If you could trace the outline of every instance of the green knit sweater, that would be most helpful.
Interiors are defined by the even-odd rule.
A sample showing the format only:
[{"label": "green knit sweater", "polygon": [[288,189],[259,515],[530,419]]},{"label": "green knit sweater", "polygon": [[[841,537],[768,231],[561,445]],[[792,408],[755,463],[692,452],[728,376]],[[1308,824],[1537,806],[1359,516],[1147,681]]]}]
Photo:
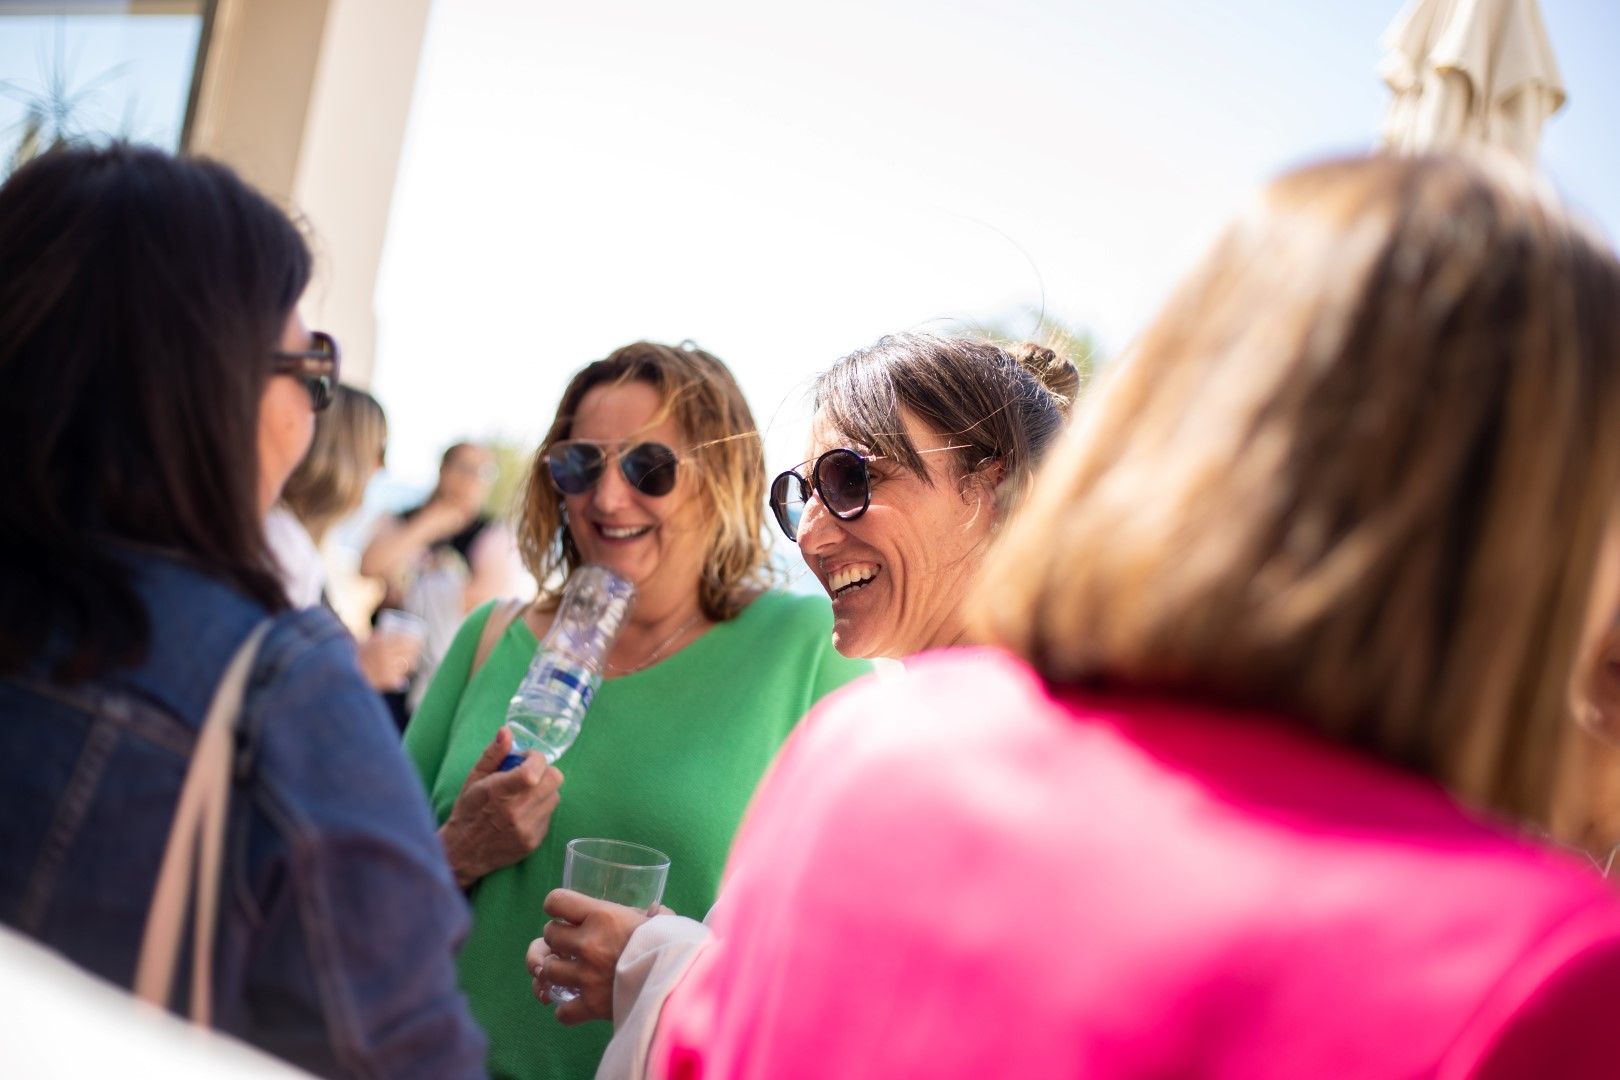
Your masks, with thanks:
[{"label": "green knit sweater", "polygon": [[[730,843],[758,780],[789,732],[816,699],[871,669],[869,663],[841,658],[830,645],[831,615],[824,599],[773,592],[762,595],[734,620],[718,624],[690,645],[646,670],[602,683],[575,743],[557,764],[566,781],[541,847],[520,863],[485,876],[472,890],[473,928],[460,956],[460,982],[490,1041],[490,1069],[496,1077],[591,1078],[612,1031],[605,1021],[564,1029],[532,996],[523,954],[548,919],[541,906],[546,893],[560,885],[565,844],[578,836],[606,837],[644,843],[672,856],[663,904],[682,914],[702,919],[715,898]],[[445,821],[469,771],[504,719],[507,704],[537,650],[537,640],[521,619],[513,622],[469,683],[467,671],[492,605],[485,605],[465,621],[405,734],[404,748],[423,778],[439,822]]]}]

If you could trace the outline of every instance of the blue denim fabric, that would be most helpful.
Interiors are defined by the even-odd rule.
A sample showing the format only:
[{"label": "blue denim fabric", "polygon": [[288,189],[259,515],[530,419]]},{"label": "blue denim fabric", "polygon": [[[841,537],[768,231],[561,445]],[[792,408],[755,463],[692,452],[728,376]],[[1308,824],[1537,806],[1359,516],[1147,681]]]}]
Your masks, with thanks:
[{"label": "blue denim fabric", "polygon": [[[402,755],[391,720],[358,671],[351,639],[327,610],[314,609],[278,615],[255,664],[239,724],[215,962],[215,1025],[316,1073],[370,1077],[457,1077],[483,1075],[485,1044],[456,985],[454,953],[468,930],[468,910],[450,875],[419,783]],[[226,662],[265,613],[249,600],[176,560],[147,551],[127,553],[153,625],[153,645],[144,663],[81,686],[57,687],[35,672],[0,680],[0,919],[117,984],[131,985],[146,914],[191,746]],[[189,1000],[189,957],[182,954],[175,1004]],[[513,957],[514,978],[526,978],[521,957]]]}]

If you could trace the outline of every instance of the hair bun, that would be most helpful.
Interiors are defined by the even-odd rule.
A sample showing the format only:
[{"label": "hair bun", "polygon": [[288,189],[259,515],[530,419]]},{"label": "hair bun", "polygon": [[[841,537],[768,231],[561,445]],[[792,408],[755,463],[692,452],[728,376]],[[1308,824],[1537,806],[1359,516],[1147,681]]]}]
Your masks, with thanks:
[{"label": "hair bun", "polygon": [[1027,341],[1011,346],[1008,351],[1021,367],[1028,371],[1056,401],[1061,411],[1067,416],[1081,389],[1081,372],[1071,359],[1046,346]]}]

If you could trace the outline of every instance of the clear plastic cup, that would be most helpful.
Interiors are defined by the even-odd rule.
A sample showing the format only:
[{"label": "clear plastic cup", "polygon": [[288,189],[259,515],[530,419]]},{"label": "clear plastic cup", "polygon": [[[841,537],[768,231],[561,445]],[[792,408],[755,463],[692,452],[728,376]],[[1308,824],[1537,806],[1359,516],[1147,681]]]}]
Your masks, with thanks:
[{"label": "clear plastic cup", "polygon": [[427,626],[426,621],[419,616],[403,610],[392,608],[378,610],[372,633],[406,636],[420,642],[425,641]]},{"label": "clear plastic cup", "polygon": [[[593,897],[651,913],[661,900],[670,864],[670,856],[644,845],[610,839],[578,838],[569,842],[566,848],[562,887]],[[552,1001],[558,1004],[576,999],[578,991],[552,984],[549,991]]]}]

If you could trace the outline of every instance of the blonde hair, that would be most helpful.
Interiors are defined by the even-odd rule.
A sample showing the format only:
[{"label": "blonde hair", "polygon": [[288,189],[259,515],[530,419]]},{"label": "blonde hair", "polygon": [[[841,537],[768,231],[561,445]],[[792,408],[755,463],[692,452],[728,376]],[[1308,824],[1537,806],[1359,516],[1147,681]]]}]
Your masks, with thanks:
[{"label": "blonde hair", "polygon": [[759,590],[773,584],[764,527],[764,456],[752,414],[732,373],[720,360],[687,341],[678,347],[638,341],[580,369],[567,386],[554,419],[534,457],[524,483],[518,543],[525,565],[539,583],[541,605],[556,604],[566,579],[582,561],[567,527],[561,498],[550,481],[544,457],[555,442],[568,438],[575,413],[586,394],[598,386],[642,382],[660,392],[666,416],[672,416],[687,442],[677,450],[681,468],[692,471],[712,524],[699,590],[699,602],[705,616],[718,622],[735,617]]},{"label": "blonde hair", "polygon": [[989,557],[974,600],[977,625],[1054,680],[1149,687],[1287,714],[1328,736],[1434,777],[1473,803],[1544,822],[1561,758],[1574,734],[1567,697],[1598,559],[1620,482],[1620,264],[1518,172],[1454,160],[1372,158],[1307,167],[1272,183],[1255,209],[1235,223],[1176,293],[1075,428],[1054,447],[1027,506]]},{"label": "blonde hair", "polygon": [[340,384],[329,408],[317,415],[311,448],[284,485],[282,499],[318,545],[332,525],[360,507],[370,477],[382,463],[387,441],[387,420],[380,403],[366,391]]}]

